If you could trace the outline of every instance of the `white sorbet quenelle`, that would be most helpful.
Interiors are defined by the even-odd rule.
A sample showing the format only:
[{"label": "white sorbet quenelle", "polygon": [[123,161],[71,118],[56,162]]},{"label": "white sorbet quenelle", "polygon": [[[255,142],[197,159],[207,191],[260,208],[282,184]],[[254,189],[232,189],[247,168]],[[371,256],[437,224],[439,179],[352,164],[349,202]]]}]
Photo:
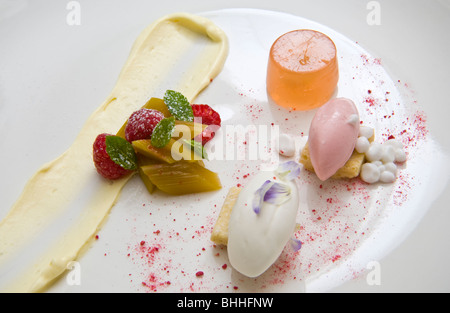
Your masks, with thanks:
[{"label": "white sorbet quenelle", "polygon": [[292,236],[295,229],[297,215],[299,204],[299,196],[295,179],[300,171],[300,165],[293,161],[282,163],[276,171],[262,171],[241,191],[231,214],[228,232],[228,254],[231,266],[245,276],[252,277],[257,277],[266,271],[277,259]]}]

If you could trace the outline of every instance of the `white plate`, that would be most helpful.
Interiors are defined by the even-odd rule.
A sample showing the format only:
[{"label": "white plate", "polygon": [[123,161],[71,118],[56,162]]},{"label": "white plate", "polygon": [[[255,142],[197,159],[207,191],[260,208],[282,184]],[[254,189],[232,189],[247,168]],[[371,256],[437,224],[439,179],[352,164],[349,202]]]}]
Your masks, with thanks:
[{"label": "white plate", "polygon": [[[223,71],[197,99],[197,103],[208,103],[221,113],[224,127],[228,125],[280,125],[280,130],[296,136],[299,148],[306,141],[308,129],[313,112],[288,112],[268,103],[265,88],[265,73],[269,47],[278,36],[293,29],[310,28],[324,32],[334,40],[338,49],[341,76],[338,95],[351,98],[357,103],[364,124],[374,126],[378,141],[393,135],[408,143],[408,160],[395,184],[367,186],[359,181],[321,183],[313,175],[303,172],[299,185],[303,199],[298,219],[301,228],[295,235],[305,243],[299,253],[287,250],[270,270],[258,279],[248,279],[233,271],[227,260],[226,249],[214,246],[208,239],[228,187],[239,183],[244,185],[260,165],[255,161],[213,160],[206,165],[220,174],[224,189],[216,193],[171,198],[161,194],[148,196],[137,178],[128,184],[99,234],[99,238],[79,261],[82,275],[81,284],[72,286],[63,276],[50,291],[136,291],[185,292],[208,291],[218,292],[237,291],[327,291],[368,272],[366,267],[381,259],[394,249],[414,228],[425,213],[430,201],[440,193],[439,184],[445,185],[448,171],[440,171],[443,160],[440,148],[428,133],[422,109],[406,94],[401,91],[402,82],[392,80],[379,62],[356,43],[327,27],[299,17],[273,12],[241,9],[202,13],[225,30],[230,40],[230,54]],[[69,144],[85,118],[104,100],[78,96],[80,90],[73,86],[78,101],[85,100],[79,112],[69,95],[54,92],[68,82],[73,84],[77,66],[86,62],[99,65],[92,72],[107,70],[111,73],[111,81],[98,83],[106,96],[126,56],[127,49],[115,50],[120,45],[130,46],[140,29],[131,28],[114,37],[108,34],[102,43],[87,39],[88,44],[80,48],[79,59],[69,68],[63,64],[44,65],[37,63],[34,68],[21,69],[11,75],[16,79],[30,71],[37,82],[40,73],[49,81],[48,89],[35,90],[31,79],[26,86],[14,86],[6,84],[6,76],[2,76],[3,85],[19,93],[24,92],[20,99],[32,103],[35,93],[49,93],[38,99],[49,99],[52,105],[46,106],[33,127],[53,121],[69,128],[65,133],[68,139],[42,130],[41,137],[59,143],[49,148],[47,141],[30,143],[32,153],[25,154],[23,167],[15,180],[25,181],[39,165],[62,152]],[[28,112],[8,97],[8,106],[2,108],[2,129],[5,134],[9,123],[21,120],[15,116]],[[6,148],[16,148],[15,137],[7,137],[1,144]],[[2,164],[11,163],[15,155],[2,153]],[[6,214],[7,208],[2,208],[0,218]],[[7,197],[8,206],[15,200]],[[39,114],[40,108],[28,114]],[[5,115],[17,118],[6,120]],[[205,274],[197,278],[197,271]]]}]

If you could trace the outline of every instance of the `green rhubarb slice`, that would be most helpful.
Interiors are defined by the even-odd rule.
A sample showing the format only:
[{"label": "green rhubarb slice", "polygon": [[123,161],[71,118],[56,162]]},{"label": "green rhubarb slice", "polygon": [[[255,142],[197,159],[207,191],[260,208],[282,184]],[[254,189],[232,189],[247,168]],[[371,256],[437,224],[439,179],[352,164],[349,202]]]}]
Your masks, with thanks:
[{"label": "green rhubarb slice", "polygon": [[158,189],[170,195],[179,195],[206,192],[221,189],[222,187],[218,174],[207,169],[201,164],[197,162],[189,162],[182,161],[171,164],[163,164],[147,165],[142,167],[141,170]]},{"label": "green rhubarb slice", "polygon": [[132,142],[132,145],[138,155],[141,154],[156,161],[158,161],[171,164],[181,160],[192,161],[201,159],[196,155],[194,151],[188,147],[186,147],[183,143],[172,138],[166,146],[159,148],[153,146],[150,139],[138,140]]}]

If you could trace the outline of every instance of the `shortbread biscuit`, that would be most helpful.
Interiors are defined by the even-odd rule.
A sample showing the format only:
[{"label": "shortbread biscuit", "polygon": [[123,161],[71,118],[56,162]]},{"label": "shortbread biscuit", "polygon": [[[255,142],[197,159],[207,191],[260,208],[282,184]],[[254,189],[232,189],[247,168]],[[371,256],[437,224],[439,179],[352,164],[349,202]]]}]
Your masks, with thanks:
[{"label": "shortbread biscuit", "polygon": [[[331,178],[335,179],[352,178],[359,176],[361,168],[365,160],[365,153],[358,153],[355,149],[351,156],[344,166],[339,169]],[[314,169],[310,158],[308,141],[302,150],[299,162],[303,165],[305,169],[314,173]],[[369,138],[369,142],[373,142],[374,136]]]},{"label": "shortbread biscuit", "polygon": [[211,241],[217,244],[223,245],[227,245],[228,241],[228,227],[231,214],[233,208],[235,204],[240,192],[242,188],[238,187],[232,187],[229,191],[222,207],[211,234]]}]

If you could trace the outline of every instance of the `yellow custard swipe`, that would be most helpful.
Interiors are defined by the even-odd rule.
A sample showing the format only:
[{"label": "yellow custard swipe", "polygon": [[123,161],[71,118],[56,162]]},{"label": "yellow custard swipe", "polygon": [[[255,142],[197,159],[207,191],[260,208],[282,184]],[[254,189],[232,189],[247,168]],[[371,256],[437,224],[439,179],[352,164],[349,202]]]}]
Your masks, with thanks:
[{"label": "yellow custard swipe", "polygon": [[101,106],[92,114],[69,149],[52,162],[44,165],[27,183],[21,195],[7,215],[0,223],[0,277],[1,275],[0,292],[42,292],[59,276],[65,271],[69,262],[75,260],[87,242],[93,238],[130,177],[108,182],[97,174],[92,159],[92,145],[98,133],[109,132],[114,133],[121,127],[128,116],[143,105],[155,93],[170,89],[179,91],[191,101],[221,72],[228,53],[228,41],[225,33],[206,18],[185,13],[177,13],[163,17],[150,25],[137,37],[126,62],[111,93]]}]

